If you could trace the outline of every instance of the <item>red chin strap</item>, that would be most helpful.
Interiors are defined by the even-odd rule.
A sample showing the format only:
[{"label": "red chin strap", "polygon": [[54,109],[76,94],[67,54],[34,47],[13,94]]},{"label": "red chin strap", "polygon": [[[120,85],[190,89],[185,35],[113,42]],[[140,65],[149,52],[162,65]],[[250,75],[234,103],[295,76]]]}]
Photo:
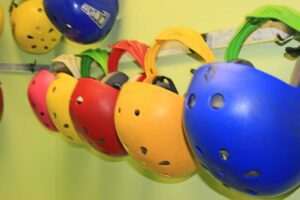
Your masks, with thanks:
[{"label": "red chin strap", "polygon": [[[118,71],[118,67],[119,61],[123,54],[127,52],[131,54],[133,57],[138,63],[143,72],[144,72],[144,59],[149,47],[145,44],[142,43],[135,40],[121,40],[115,44],[108,46],[113,49],[112,50],[109,57],[108,62],[108,71],[109,73],[113,72]],[[141,76],[140,76],[135,80],[138,81],[143,81],[145,78],[145,74],[141,72]]]}]

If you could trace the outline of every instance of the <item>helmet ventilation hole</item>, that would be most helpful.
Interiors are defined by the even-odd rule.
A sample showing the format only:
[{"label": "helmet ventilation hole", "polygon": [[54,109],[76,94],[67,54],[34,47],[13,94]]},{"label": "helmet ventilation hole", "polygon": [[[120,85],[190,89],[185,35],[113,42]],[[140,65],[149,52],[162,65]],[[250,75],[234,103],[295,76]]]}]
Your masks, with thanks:
[{"label": "helmet ventilation hole", "polygon": [[118,108],[118,113],[121,113],[121,107]]},{"label": "helmet ventilation hole", "polygon": [[29,39],[33,39],[35,38],[31,35],[27,35],[27,38]]},{"label": "helmet ventilation hole", "polygon": [[44,46],[44,49],[47,50],[50,48],[48,46]]},{"label": "helmet ventilation hole", "polygon": [[51,27],[48,31],[48,33],[50,33],[54,31],[53,27],[52,29]]},{"label": "helmet ventilation hole", "polygon": [[51,41],[56,42],[58,40],[56,38],[52,38]]},{"label": "helmet ventilation hole", "polygon": [[196,154],[197,152],[198,156],[201,156],[199,157],[204,158],[204,154],[202,150],[199,146],[195,146]]},{"label": "helmet ventilation hole", "polygon": [[44,112],[40,112],[40,115],[43,116],[46,114]]},{"label": "helmet ventilation hole", "polygon": [[57,116],[57,115],[54,111],[53,116],[56,120]]},{"label": "helmet ventilation hole", "polygon": [[227,161],[229,157],[229,153],[226,149],[222,148],[221,150],[220,148],[219,154],[220,152],[220,156],[222,160]]},{"label": "helmet ventilation hole", "polygon": [[216,69],[214,67],[210,66],[207,70],[204,75],[204,79],[207,81],[209,81],[213,78],[216,73]]},{"label": "helmet ventilation hole", "polygon": [[66,26],[66,28],[70,30],[71,28],[72,30],[72,25],[68,24],[64,25]]},{"label": "helmet ventilation hole", "polygon": [[243,175],[243,176],[248,178],[253,177],[259,177],[260,176],[260,172],[257,170],[252,170],[248,172]]},{"label": "helmet ventilation hole", "polygon": [[64,128],[69,128],[69,125],[68,124],[64,124]]},{"label": "helmet ventilation hole", "polygon": [[105,143],[105,139],[101,138],[98,140],[99,144],[101,144]]},{"label": "helmet ventilation hole", "polygon": [[38,12],[41,13],[43,12],[43,9],[42,8],[38,8]]},{"label": "helmet ventilation hole", "polygon": [[136,109],[134,112],[135,115],[138,116],[140,115],[140,110]]},{"label": "helmet ventilation hole", "polygon": [[37,47],[37,45],[32,45],[31,47],[32,49],[36,49]]},{"label": "helmet ventilation hole", "polygon": [[82,96],[78,96],[76,100],[76,102],[79,106],[80,105],[82,104],[84,100]]},{"label": "helmet ventilation hole", "polygon": [[147,149],[147,148],[142,146],[141,148],[140,146],[140,152],[141,150],[142,154],[146,155],[148,150]]},{"label": "helmet ventilation hole", "polygon": [[56,90],[56,87],[53,87],[52,92],[53,94]]},{"label": "helmet ventilation hole", "polygon": [[168,161],[163,161],[158,164],[161,165],[165,166],[166,165],[170,165],[170,162]]},{"label": "helmet ventilation hole", "polygon": [[227,185],[228,184],[223,183],[223,186],[229,189],[231,188]]},{"label": "helmet ventilation hole", "polygon": [[224,98],[222,94],[218,93],[216,94],[214,94],[211,99],[210,104],[213,109],[221,109],[223,107],[224,103]]},{"label": "helmet ventilation hole", "polygon": [[153,74],[153,70],[154,69],[150,68],[150,73]]},{"label": "helmet ventilation hole", "polygon": [[195,106],[196,102],[196,96],[193,94],[192,93],[189,97],[188,102],[188,106],[189,108],[193,108]]}]

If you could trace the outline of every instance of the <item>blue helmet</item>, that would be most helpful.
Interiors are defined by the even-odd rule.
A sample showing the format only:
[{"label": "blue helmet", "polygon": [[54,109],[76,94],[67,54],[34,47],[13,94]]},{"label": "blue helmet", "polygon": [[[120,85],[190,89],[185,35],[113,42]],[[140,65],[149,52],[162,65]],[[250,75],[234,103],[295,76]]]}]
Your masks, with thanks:
[{"label": "blue helmet", "polygon": [[271,196],[283,193],[297,186],[300,182],[300,89],[289,85],[252,67],[243,64],[233,63],[217,63],[205,65],[196,71],[188,91],[184,111],[184,122],[187,136],[191,146],[203,166],[226,185],[246,193],[254,195]]},{"label": "blue helmet", "polygon": [[195,72],[186,97],[184,111],[184,125],[189,143],[201,163],[205,168],[225,185],[251,195],[268,197],[280,195],[297,187],[300,182],[300,99],[299,76],[295,86],[286,83],[253,67],[248,61],[231,62],[238,58],[238,54],[243,43],[252,32],[270,19],[276,19],[286,23],[298,33],[300,29],[299,23],[293,23],[300,20],[300,15],[297,11],[281,6],[272,5],[260,8],[248,17],[246,23],[241,26],[226,51],[226,59],[230,63],[213,63],[202,66]]},{"label": "blue helmet", "polygon": [[61,32],[69,39],[75,42],[85,44],[92,43],[104,38],[110,31],[116,19],[118,12],[118,0],[44,0],[44,6],[47,14],[49,18],[56,27]]}]

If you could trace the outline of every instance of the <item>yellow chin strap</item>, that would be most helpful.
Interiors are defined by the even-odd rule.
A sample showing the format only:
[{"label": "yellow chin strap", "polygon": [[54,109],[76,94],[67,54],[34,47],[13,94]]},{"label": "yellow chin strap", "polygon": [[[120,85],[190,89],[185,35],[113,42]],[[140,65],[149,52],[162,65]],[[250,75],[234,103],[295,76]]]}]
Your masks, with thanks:
[{"label": "yellow chin strap", "polygon": [[179,28],[171,28],[164,30],[160,35],[156,37],[154,44],[152,45],[150,49],[147,53],[145,60],[145,66],[146,78],[144,82],[151,83],[152,81],[158,74],[156,67],[156,59],[161,47],[168,41],[176,41],[180,42],[197,54],[202,57],[205,62],[208,63],[213,62],[217,62],[213,54],[205,42],[200,33],[184,27]]}]

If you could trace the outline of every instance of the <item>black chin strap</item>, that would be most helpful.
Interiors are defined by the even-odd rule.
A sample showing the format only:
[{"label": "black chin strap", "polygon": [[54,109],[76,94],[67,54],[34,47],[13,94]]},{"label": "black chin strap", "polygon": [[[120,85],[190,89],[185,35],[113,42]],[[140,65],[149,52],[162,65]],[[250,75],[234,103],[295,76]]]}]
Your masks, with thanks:
[{"label": "black chin strap", "polygon": [[157,78],[156,76],[152,82],[152,84],[162,87],[168,90],[177,94],[178,94],[178,92],[174,83],[171,79],[165,76],[157,76]]}]

